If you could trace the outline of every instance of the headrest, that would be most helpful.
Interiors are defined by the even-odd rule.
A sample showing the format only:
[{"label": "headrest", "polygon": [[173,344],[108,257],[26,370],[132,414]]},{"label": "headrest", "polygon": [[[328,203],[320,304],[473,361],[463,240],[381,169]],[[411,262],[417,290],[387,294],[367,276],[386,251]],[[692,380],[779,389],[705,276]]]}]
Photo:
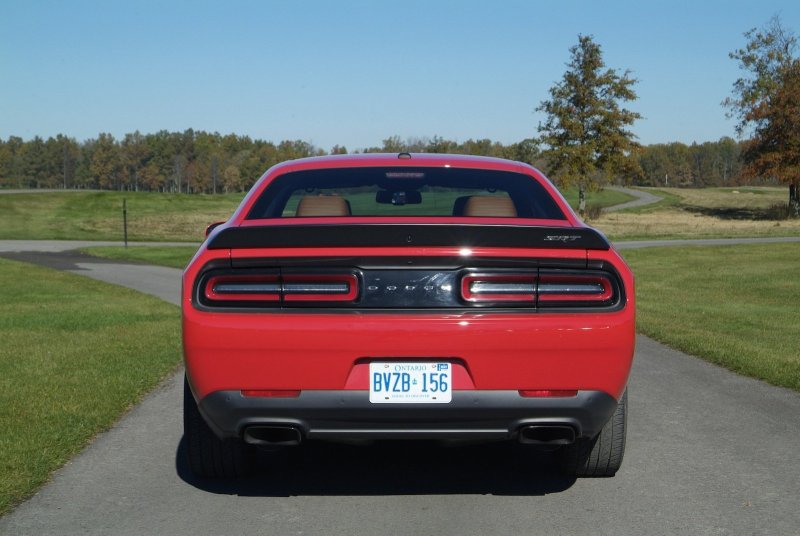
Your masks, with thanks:
[{"label": "headrest", "polygon": [[298,204],[295,215],[297,217],[343,216],[349,216],[351,213],[347,201],[341,196],[336,195],[334,196],[305,196],[301,198]]},{"label": "headrest", "polygon": [[503,196],[472,196],[465,203],[463,215],[469,217],[517,217],[517,211],[511,198]]},{"label": "headrest", "polygon": [[455,199],[453,207],[452,216],[464,216],[464,209],[467,202],[472,196],[461,196]]}]

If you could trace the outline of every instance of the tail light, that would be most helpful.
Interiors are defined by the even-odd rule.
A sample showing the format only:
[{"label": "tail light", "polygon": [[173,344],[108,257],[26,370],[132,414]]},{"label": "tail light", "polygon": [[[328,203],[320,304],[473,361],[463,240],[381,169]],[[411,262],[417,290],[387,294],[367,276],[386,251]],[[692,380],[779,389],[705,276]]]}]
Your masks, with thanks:
[{"label": "tail light", "polygon": [[610,303],[614,295],[614,286],[610,278],[603,274],[581,274],[573,273],[563,274],[542,272],[539,277],[538,292],[538,303],[539,307],[556,306],[567,306],[574,305],[578,306],[601,305]]},{"label": "tail light", "polygon": [[504,269],[487,269],[417,270],[332,268],[327,270],[293,266],[281,268],[249,268],[212,270],[201,276],[194,298],[199,304],[211,307],[259,308],[297,308],[308,307],[378,309],[427,309],[502,308],[526,311],[611,310],[624,304],[624,292],[621,283],[613,271],[600,269],[535,268],[526,270]]},{"label": "tail light", "polygon": [[201,302],[210,305],[242,306],[247,307],[272,306],[325,302],[353,303],[359,296],[359,279],[354,273],[334,274],[297,273],[287,274],[280,274],[276,269],[275,273],[263,274],[223,274],[206,276],[201,284]]},{"label": "tail light", "polygon": [[333,302],[351,302],[355,300],[358,294],[358,278],[353,274],[324,274],[314,275],[292,274],[282,276],[282,285],[283,301],[288,302],[318,301]]},{"label": "tail light", "polygon": [[543,270],[537,272],[525,273],[500,272],[484,273],[467,273],[461,279],[460,289],[462,300],[477,306],[484,305],[545,308],[568,307],[604,307],[613,305],[619,296],[618,285],[613,275],[607,272],[595,271],[582,272],[565,270]]},{"label": "tail light", "polygon": [[278,275],[221,275],[208,278],[205,284],[204,297],[210,301],[242,301],[275,302],[280,301],[281,293],[281,284]]}]

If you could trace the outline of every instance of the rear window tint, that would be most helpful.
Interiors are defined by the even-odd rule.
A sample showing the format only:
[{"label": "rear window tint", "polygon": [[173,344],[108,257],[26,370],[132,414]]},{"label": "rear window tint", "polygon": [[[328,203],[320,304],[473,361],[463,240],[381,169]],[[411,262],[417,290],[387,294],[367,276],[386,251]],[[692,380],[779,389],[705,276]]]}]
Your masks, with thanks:
[{"label": "rear window tint", "polygon": [[501,171],[451,168],[418,168],[361,167],[351,168],[310,170],[287,173],[274,179],[259,197],[246,219],[283,218],[295,218],[321,216],[424,216],[512,217],[562,220],[566,218],[545,188],[533,178],[525,174]]}]

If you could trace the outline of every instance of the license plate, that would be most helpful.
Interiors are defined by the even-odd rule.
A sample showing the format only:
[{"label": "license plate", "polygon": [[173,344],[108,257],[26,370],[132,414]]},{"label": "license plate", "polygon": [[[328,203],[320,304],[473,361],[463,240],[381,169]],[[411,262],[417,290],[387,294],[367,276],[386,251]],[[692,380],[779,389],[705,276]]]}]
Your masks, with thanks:
[{"label": "license plate", "polygon": [[452,364],[445,362],[372,362],[369,367],[370,377],[370,403],[450,403],[452,396]]}]

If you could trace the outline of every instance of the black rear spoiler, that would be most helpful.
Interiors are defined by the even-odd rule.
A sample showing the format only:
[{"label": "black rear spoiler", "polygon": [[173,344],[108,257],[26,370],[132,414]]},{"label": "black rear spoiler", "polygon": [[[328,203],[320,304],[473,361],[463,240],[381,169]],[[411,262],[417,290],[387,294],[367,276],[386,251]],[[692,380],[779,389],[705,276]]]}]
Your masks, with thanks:
[{"label": "black rear spoiler", "polygon": [[498,247],[609,250],[610,244],[602,234],[590,228],[494,225],[422,224],[387,224],[299,225],[295,224],[225,228],[212,236],[207,247],[211,249],[331,247],[387,247],[408,246],[425,247],[444,246],[467,247]]}]

